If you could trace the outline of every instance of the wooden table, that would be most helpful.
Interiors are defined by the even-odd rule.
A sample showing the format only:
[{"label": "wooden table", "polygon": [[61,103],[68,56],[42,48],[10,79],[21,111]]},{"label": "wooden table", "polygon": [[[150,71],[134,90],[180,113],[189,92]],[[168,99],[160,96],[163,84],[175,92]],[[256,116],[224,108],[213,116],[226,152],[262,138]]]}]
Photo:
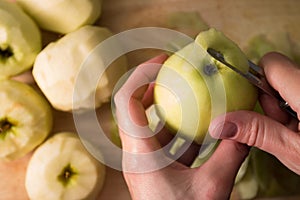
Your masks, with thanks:
[{"label": "wooden table", "polygon": [[[152,26],[169,27],[168,18],[172,13],[181,11],[186,12],[197,12],[204,22],[210,26],[221,30],[229,37],[243,48],[247,45],[249,38],[260,33],[265,33],[287,32],[292,39],[300,42],[300,1],[294,0],[254,0],[250,1],[246,0],[185,0],[120,0],[103,0],[103,13],[101,18],[96,24],[110,28],[113,32],[117,33],[134,28],[148,26]],[[24,176],[27,164],[31,154],[19,160],[10,163],[0,162],[0,200],[24,200],[28,199],[24,186]],[[107,167],[107,175],[105,185],[98,199],[107,200],[129,200],[130,196],[122,176],[122,173],[111,168]],[[64,130],[74,130],[72,123],[72,116],[68,113],[55,111],[55,122],[53,132]],[[130,54],[129,59],[130,66],[134,66],[154,55],[154,52],[148,52],[144,54],[137,52]],[[52,34],[44,33],[44,39],[45,43],[56,38]],[[184,30],[188,34],[195,34],[192,27]]]}]

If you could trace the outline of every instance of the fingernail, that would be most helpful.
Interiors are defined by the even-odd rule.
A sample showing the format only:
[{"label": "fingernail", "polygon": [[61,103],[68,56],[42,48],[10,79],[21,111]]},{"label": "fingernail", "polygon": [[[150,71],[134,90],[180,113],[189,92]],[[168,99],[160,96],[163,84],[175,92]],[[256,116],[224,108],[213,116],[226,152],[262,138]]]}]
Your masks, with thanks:
[{"label": "fingernail", "polygon": [[237,132],[238,128],[237,128],[236,124],[235,124],[231,122],[223,122],[216,125],[216,126],[212,131],[212,133],[211,133],[213,137],[222,139],[231,138],[235,136]]}]

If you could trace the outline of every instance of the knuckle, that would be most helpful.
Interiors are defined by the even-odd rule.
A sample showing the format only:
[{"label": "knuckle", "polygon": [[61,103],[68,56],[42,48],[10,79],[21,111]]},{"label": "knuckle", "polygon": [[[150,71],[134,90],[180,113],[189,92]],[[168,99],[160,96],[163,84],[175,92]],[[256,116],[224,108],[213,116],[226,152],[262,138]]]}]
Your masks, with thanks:
[{"label": "knuckle", "polygon": [[264,124],[259,122],[261,121],[257,119],[253,119],[252,123],[251,124],[250,132],[249,136],[248,145],[252,146],[261,147],[263,145],[264,137]]},{"label": "knuckle", "polygon": [[229,195],[226,188],[221,183],[220,185],[220,180],[216,178],[210,178],[210,180],[207,184],[206,189],[201,199],[210,200],[227,199],[229,198]]},{"label": "knuckle", "polygon": [[300,101],[298,101],[294,103],[295,105],[295,107],[291,106],[291,107],[297,114],[298,119],[300,119]]},{"label": "knuckle", "polygon": [[119,102],[123,101],[121,99],[122,95],[120,95],[120,91],[118,91],[113,97],[114,103],[117,105],[121,103]]},{"label": "knuckle", "polygon": [[114,102],[116,106],[121,106],[128,101],[128,98],[126,94],[122,89],[122,87],[120,90],[116,92],[116,93],[113,97]]},{"label": "knuckle", "polygon": [[[217,194],[220,194],[219,188],[216,186],[220,185],[220,180],[213,175],[208,175],[206,179],[205,185],[202,185],[200,189],[201,189],[201,199],[208,200],[210,200],[215,199]],[[208,174],[210,174],[209,172]]]},{"label": "knuckle", "polygon": [[[265,133],[266,129],[262,119],[260,117],[252,116],[249,121],[243,125],[241,131],[240,130],[240,134],[242,137],[242,141],[246,144],[250,146],[262,147],[264,145],[265,137]],[[244,151],[241,149],[240,149],[240,150]]]}]

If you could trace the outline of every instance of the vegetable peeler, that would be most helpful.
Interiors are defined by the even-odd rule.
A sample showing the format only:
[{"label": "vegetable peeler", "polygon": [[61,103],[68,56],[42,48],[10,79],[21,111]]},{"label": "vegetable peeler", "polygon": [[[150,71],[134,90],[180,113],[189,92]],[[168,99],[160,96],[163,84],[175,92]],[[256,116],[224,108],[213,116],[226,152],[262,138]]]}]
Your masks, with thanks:
[{"label": "vegetable peeler", "polygon": [[279,93],[274,90],[269,84],[266,79],[265,76],[263,69],[255,64],[249,60],[248,61],[249,69],[247,73],[245,73],[240,70],[226,61],[223,55],[223,54],[212,48],[208,48],[207,51],[210,55],[218,61],[222,63],[245,78],[251,83],[260,89],[267,94],[275,98],[279,101],[279,104],[280,108],[284,110],[293,117],[298,120],[297,114],[289,105],[279,94]]}]

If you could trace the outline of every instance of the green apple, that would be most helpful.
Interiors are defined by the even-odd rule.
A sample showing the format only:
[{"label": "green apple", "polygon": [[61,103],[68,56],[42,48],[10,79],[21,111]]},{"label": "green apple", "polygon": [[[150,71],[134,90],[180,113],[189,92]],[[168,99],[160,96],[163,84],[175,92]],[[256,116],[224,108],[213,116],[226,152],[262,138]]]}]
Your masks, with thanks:
[{"label": "green apple", "polygon": [[209,47],[222,53],[227,61],[244,72],[248,70],[248,62],[246,57],[236,44],[228,38],[221,32],[213,28],[202,32],[196,37],[195,41],[189,44],[171,56],[166,60],[158,74],[154,90],[154,98],[158,114],[170,129],[175,133],[181,134],[182,137],[190,140],[194,140],[197,144],[202,144],[206,135],[211,120],[218,115],[231,111],[245,109],[252,110],[257,102],[257,89],[241,76],[211,57],[206,51]]},{"label": "green apple", "polygon": [[49,0],[16,0],[24,9],[28,13],[35,19],[39,26],[43,29],[55,32],[62,33],[68,33],[74,31],[79,28],[85,25],[90,25],[94,23],[100,17],[101,13],[101,8],[102,0]]},{"label": "green apple", "polygon": [[0,78],[10,77],[20,73],[31,68],[36,56],[40,51],[42,47],[41,35],[40,31],[38,27],[35,23],[16,3],[10,2],[6,0],[1,0],[0,3],[0,64]]},{"label": "green apple", "polygon": [[[64,111],[70,111],[74,109],[86,109],[93,108],[94,105],[90,98],[95,94],[95,106],[100,107],[102,103],[108,102],[109,100],[115,84],[118,80],[127,70],[127,59],[123,56],[119,58],[109,66],[105,66],[105,62],[102,56],[97,54],[92,54],[92,52],[96,46],[113,34],[106,28],[88,25],[66,35],[58,40],[47,45],[38,55],[33,67],[33,76],[38,85],[54,108]],[[91,80],[92,76],[96,76],[94,70],[99,71],[99,69],[106,70],[102,76],[98,83],[94,84]],[[77,99],[73,98],[75,86],[80,72],[84,73],[79,77],[82,79],[78,94]],[[81,65],[88,59],[90,68],[88,72],[84,72]],[[106,53],[109,53],[108,48]]]},{"label": "green apple", "polygon": [[4,160],[14,160],[23,156],[31,151],[43,142],[49,134],[52,128],[52,113],[51,108],[47,101],[31,87],[23,83],[11,80],[0,80],[0,100],[1,104],[0,111],[0,158]]},{"label": "green apple", "polygon": [[105,178],[105,166],[93,157],[91,155],[82,144],[77,134],[70,132],[59,132],[47,140],[47,141],[37,148],[29,162],[26,173],[25,181],[25,185],[28,195],[31,200],[49,200],[58,199],[63,200],[92,199],[96,199],[103,186]]}]

